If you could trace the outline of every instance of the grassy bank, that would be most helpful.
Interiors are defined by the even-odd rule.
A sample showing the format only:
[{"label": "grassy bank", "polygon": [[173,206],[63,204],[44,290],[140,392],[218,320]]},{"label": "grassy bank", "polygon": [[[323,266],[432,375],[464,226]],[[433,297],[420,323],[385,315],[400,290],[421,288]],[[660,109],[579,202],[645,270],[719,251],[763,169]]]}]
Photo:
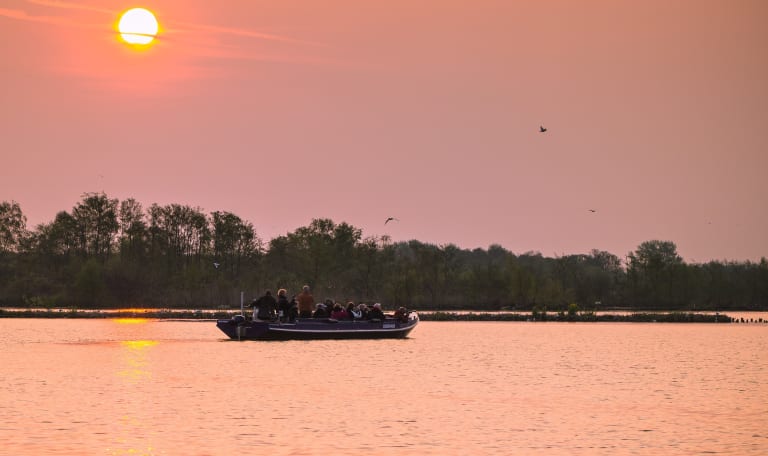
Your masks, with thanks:
[{"label": "grassy bank", "polygon": [[420,314],[420,319],[424,321],[543,321],[576,322],[659,322],[682,323],[730,323],[739,321],[724,314],[706,314],[677,312],[649,313],[643,312],[624,314],[606,314],[584,313],[570,314],[566,313],[546,314],[540,313],[536,315],[528,313],[465,313],[435,312],[431,313]]},{"label": "grassy bank", "polygon": [[88,310],[76,309],[44,309],[6,310],[0,309],[0,318],[113,318],[135,318],[158,319],[182,319],[205,320],[230,318],[233,312],[220,310],[189,310],[185,311],[175,310],[150,310],[136,309],[121,311]]},{"label": "grassy bank", "polygon": [[[683,323],[768,323],[761,318],[748,320],[729,317],[724,314],[706,314],[687,312],[661,312],[653,313],[645,312],[614,314],[596,314],[589,312],[571,314],[565,313],[541,313],[533,314],[529,313],[439,312],[419,313],[421,321],[493,321],[560,322],[658,322]],[[136,318],[159,319],[210,320],[229,318],[239,311],[233,310],[206,310],[132,309],[113,311],[78,309],[24,309],[8,310],[0,309],[0,318]]]}]

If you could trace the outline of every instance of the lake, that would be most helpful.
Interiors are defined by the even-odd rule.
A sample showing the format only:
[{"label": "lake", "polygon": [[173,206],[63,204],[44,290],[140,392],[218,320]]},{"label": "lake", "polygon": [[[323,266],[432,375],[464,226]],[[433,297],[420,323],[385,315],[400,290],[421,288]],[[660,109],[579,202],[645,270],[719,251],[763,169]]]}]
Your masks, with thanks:
[{"label": "lake", "polygon": [[432,455],[461,454],[506,455],[684,455],[695,454],[768,455],[768,324],[541,323],[511,322],[423,322],[404,340],[241,342],[225,340],[213,322],[158,321],[131,319],[0,319],[0,454],[13,455],[181,455],[267,454],[276,455]]}]

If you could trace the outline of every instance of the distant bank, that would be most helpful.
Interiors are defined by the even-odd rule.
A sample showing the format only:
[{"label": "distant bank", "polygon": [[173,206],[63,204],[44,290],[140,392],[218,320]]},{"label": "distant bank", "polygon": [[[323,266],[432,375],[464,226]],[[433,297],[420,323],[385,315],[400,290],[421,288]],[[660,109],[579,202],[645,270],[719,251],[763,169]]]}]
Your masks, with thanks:
[{"label": "distant bank", "polygon": [[[546,322],[613,322],[708,323],[768,323],[768,319],[762,311],[752,316],[733,317],[726,314],[689,312],[640,312],[598,313],[586,312],[569,314],[564,312],[554,313],[490,312],[459,312],[425,311],[419,313],[421,321],[489,321]],[[14,309],[0,309],[0,318],[108,318],[119,319],[130,318],[203,321],[227,318],[240,312],[236,310],[191,310],[157,309],[29,309],[12,308]]]}]

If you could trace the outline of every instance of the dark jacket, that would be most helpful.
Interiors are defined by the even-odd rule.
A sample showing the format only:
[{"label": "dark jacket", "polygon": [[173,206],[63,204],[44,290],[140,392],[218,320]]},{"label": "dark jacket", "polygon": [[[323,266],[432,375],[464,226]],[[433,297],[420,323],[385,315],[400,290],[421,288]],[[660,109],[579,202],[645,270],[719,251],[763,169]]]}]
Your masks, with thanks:
[{"label": "dark jacket", "polygon": [[254,306],[258,307],[257,318],[266,320],[271,319],[274,317],[277,307],[277,302],[274,297],[270,294],[266,294],[253,303]]},{"label": "dark jacket", "polygon": [[321,307],[318,307],[315,311],[312,316],[312,318],[326,318],[328,317],[328,313],[326,312],[325,308]]},{"label": "dark jacket", "polygon": [[370,310],[367,318],[372,319],[381,319],[381,320],[385,319],[385,316],[383,312],[380,308],[373,307]]},{"label": "dark jacket", "polygon": [[288,315],[290,310],[291,304],[286,296],[278,296],[277,301],[278,310],[284,312],[284,315]]}]

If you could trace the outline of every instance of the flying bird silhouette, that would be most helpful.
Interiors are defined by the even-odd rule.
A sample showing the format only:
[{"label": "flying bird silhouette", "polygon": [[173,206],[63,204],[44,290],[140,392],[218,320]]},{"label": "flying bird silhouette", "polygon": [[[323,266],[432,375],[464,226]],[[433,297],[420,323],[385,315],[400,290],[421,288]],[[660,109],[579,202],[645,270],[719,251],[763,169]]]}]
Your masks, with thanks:
[{"label": "flying bird silhouette", "polygon": [[590,212],[594,213],[597,211],[593,209],[588,209]]},{"label": "flying bird silhouette", "polygon": [[220,263],[214,262],[213,264],[216,269],[218,269],[220,265]]},{"label": "flying bird silhouette", "polygon": [[542,126],[540,126],[540,133],[543,133],[547,131],[547,128],[546,128]]},{"label": "flying bird silhouette", "polygon": [[393,221],[400,221],[396,218],[392,217],[388,217],[385,222],[385,226],[388,222]]}]

